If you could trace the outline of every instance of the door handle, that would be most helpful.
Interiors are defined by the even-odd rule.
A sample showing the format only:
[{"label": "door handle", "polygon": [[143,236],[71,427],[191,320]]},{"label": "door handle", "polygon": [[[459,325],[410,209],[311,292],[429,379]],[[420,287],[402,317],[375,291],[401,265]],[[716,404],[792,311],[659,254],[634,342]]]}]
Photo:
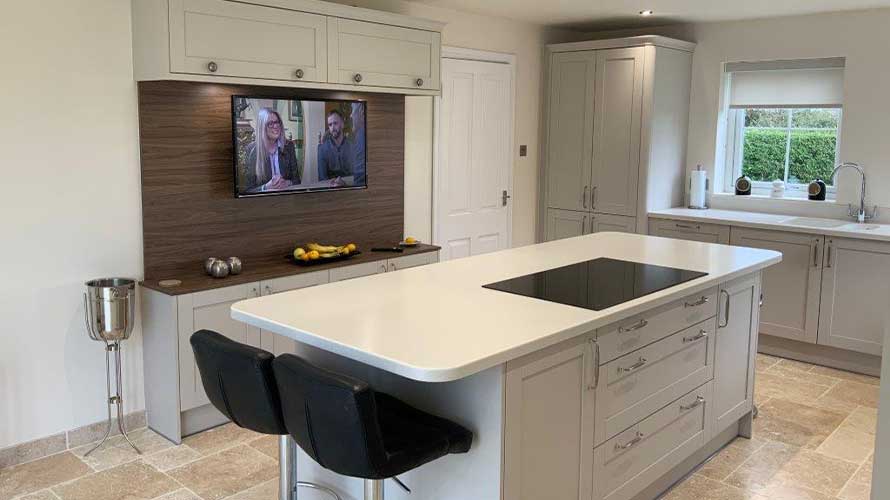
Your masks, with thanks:
[{"label": "door handle", "polygon": [[728,292],[724,289],[719,292],[726,297],[724,309],[724,323],[718,326],[721,328],[728,326],[730,315],[730,296]]},{"label": "door handle", "polygon": [[507,190],[503,190],[502,193],[502,206],[506,206],[507,204],[507,200],[511,198],[510,194],[509,196]]},{"label": "door handle", "polygon": [[[588,345],[590,362],[588,367],[589,371],[587,379],[587,390],[593,390],[597,389],[599,381],[599,367],[600,355],[598,343],[593,339],[588,339]],[[591,381],[591,377],[594,379]]]},{"label": "door handle", "polygon": [[267,285],[264,288],[264,289],[267,295],[269,295],[273,294],[273,290],[272,290],[271,286]]},{"label": "door handle", "polygon": [[386,264],[381,264],[380,268],[380,272],[383,273],[387,272],[387,269]]},{"label": "door handle", "polygon": [[595,208],[596,200],[596,198],[597,186],[593,186],[591,192],[591,209]]},{"label": "door handle", "polygon": [[818,257],[818,240],[814,240],[813,247],[813,267],[817,267],[819,266]]},{"label": "door handle", "polygon": [[637,330],[643,328],[648,325],[648,321],[642,319],[633,325],[628,327],[620,326],[618,330],[620,334],[621,333],[629,332]]},{"label": "door handle", "polygon": [[582,217],[582,234],[588,234],[587,225],[587,217],[586,215]]},{"label": "door handle", "polygon": [[681,411],[688,411],[700,406],[704,403],[705,403],[705,398],[701,396],[697,396],[696,401],[688,405],[681,405],[680,408]]},{"label": "door handle", "polygon": [[583,189],[582,200],[582,208],[587,208],[587,196],[589,187],[586,184]]},{"label": "door handle", "polygon": [[394,262],[390,262],[392,263],[389,263],[389,270],[391,271],[395,271],[397,270],[396,265]]},{"label": "door handle", "polygon": [[827,255],[826,256],[826,268],[831,268],[832,266],[832,245],[833,241],[832,240],[828,240],[826,251]]},{"label": "door handle", "polygon": [[638,443],[643,439],[644,435],[638,431],[635,437],[630,441],[622,445],[617,443],[615,445],[615,450],[617,451],[629,449]]}]

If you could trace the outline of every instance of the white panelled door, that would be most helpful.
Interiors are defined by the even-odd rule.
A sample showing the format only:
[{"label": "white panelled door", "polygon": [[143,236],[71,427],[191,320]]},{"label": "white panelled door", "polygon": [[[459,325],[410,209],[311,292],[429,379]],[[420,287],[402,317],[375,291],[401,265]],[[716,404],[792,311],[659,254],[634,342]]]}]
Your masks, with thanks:
[{"label": "white panelled door", "polygon": [[443,90],[438,109],[438,154],[434,185],[435,196],[433,242],[442,247],[441,258],[446,260],[495,251],[510,247],[510,213],[512,206],[510,187],[512,172],[512,104],[513,86],[511,65],[507,64],[446,58],[442,60]]}]

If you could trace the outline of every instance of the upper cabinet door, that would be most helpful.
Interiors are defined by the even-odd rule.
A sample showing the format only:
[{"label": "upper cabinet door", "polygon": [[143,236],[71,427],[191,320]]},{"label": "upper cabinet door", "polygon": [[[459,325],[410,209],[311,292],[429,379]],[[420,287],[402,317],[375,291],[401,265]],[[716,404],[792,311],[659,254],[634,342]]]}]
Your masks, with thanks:
[{"label": "upper cabinet door", "polygon": [[883,242],[835,238],[827,238],[825,245],[822,281],[822,291],[817,343],[874,355],[881,355],[884,334],[885,312],[890,302],[890,244]]},{"label": "upper cabinet door", "polygon": [[596,52],[590,51],[552,54],[551,58],[549,91],[550,97],[548,112],[549,116],[547,148],[548,195],[547,199],[548,207],[568,210],[585,211],[590,209],[591,179],[590,162],[592,143],[594,105],[593,96],[596,65]]},{"label": "upper cabinet door", "polygon": [[329,82],[369,86],[440,90],[440,64],[441,34],[436,32],[330,17],[328,21],[328,50]]},{"label": "upper cabinet door", "polygon": [[593,210],[598,213],[631,216],[636,215],[637,191],[639,172],[643,85],[644,47],[597,51],[596,70],[595,109],[592,166]]},{"label": "upper cabinet door", "polygon": [[219,0],[170,0],[170,72],[277,80],[327,82],[326,16]]},{"label": "upper cabinet door", "polygon": [[823,236],[733,227],[731,231],[731,245],[773,250],[783,253],[783,261],[764,270],[762,276],[762,286],[764,301],[761,311],[760,332],[766,334],[814,344],[817,340],[820,295],[822,280],[822,268],[821,259]]}]

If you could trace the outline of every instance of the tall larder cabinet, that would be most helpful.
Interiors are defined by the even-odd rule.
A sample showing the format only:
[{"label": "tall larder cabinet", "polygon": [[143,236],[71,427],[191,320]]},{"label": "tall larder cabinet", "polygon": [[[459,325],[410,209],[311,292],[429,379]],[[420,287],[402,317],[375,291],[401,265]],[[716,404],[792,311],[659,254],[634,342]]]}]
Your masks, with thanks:
[{"label": "tall larder cabinet", "polygon": [[[580,235],[601,230],[620,230],[645,233],[647,211],[682,205],[686,175],[685,162],[693,43],[656,36],[641,36],[628,38],[548,45],[548,90],[545,144],[543,238],[547,240]],[[580,220],[575,232],[566,230],[565,220]]]}]

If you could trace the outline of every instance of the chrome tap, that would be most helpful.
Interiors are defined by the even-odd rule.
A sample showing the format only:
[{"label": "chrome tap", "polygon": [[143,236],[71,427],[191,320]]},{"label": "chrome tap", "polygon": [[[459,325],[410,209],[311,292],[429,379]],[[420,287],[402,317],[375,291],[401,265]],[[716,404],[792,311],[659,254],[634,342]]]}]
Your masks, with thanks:
[{"label": "chrome tap", "polygon": [[836,167],[833,171],[830,177],[836,186],[836,181],[835,179],[837,172],[845,168],[850,168],[854,169],[860,174],[861,180],[860,203],[858,214],[850,203],[848,207],[848,216],[855,217],[858,223],[863,223],[877,216],[877,205],[874,206],[872,214],[868,215],[866,212],[865,202],[866,190],[866,177],[864,172],[859,164],[851,162],[844,162]]}]

